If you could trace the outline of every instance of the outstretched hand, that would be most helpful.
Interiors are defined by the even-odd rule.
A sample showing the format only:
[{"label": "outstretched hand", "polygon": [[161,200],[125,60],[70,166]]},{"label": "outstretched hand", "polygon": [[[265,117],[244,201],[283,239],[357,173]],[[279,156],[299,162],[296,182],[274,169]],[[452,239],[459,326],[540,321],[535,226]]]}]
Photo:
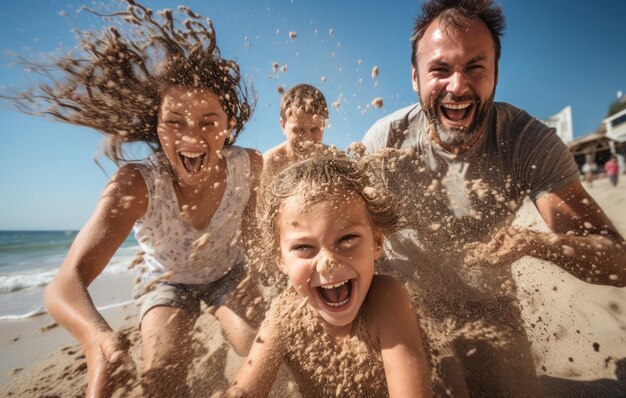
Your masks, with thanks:
[{"label": "outstretched hand", "polygon": [[103,332],[95,339],[95,343],[89,348],[85,350],[88,369],[88,382],[86,394],[87,397],[110,397],[116,389],[121,389],[129,390],[133,388],[131,380],[136,379],[136,370],[133,362],[129,354],[130,343],[126,336],[122,334],[110,331],[108,332]]},{"label": "outstretched hand", "polygon": [[516,227],[506,227],[497,232],[489,242],[485,243],[471,243],[464,246],[467,252],[464,263],[468,266],[484,265],[493,266],[504,266],[509,265],[525,256],[537,253],[539,248],[545,246],[547,240],[549,239],[547,234],[533,231]]}]

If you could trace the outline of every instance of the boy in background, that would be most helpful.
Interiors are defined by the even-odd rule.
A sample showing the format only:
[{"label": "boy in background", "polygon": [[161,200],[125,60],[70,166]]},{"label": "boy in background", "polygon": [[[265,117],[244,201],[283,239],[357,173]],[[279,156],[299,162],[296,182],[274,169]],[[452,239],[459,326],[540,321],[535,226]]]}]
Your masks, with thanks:
[{"label": "boy in background", "polygon": [[327,103],[324,96],[320,90],[310,84],[297,84],[291,88],[283,95],[280,106],[280,125],[286,137],[286,141],[267,151],[264,155],[264,174],[268,176],[274,175],[295,161],[307,158],[312,154],[326,147],[321,143],[323,136],[325,125],[329,115]]}]

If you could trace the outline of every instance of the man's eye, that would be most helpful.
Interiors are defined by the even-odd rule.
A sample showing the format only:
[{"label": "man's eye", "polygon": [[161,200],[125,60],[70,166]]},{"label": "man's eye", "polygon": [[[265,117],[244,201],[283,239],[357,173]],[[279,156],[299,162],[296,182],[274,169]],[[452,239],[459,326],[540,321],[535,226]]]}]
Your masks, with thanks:
[{"label": "man's eye", "polygon": [[312,247],[308,245],[297,245],[291,248],[292,251],[302,252],[313,249],[312,248]]},{"label": "man's eye", "polygon": [[467,69],[465,70],[470,71],[476,71],[484,69],[485,68],[481,65],[471,65],[465,68]]},{"label": "man's eye", "polygon": [[165,120],[165,123],[171,125],[180,125],[181,123],[181,122],[177,120],[169,119],[170,120]]}]

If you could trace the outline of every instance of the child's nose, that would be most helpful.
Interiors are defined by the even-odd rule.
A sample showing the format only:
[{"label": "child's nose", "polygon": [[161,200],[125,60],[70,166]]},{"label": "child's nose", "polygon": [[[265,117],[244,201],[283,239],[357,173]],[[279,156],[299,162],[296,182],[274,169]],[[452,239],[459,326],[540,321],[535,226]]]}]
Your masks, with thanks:
[{"label": "child's nose", "polygon": [[321,253],[319,259],[316,264],[316,271],[321,274],[331,274],[336,271],[340,267],[340,263],[327,253]]}]

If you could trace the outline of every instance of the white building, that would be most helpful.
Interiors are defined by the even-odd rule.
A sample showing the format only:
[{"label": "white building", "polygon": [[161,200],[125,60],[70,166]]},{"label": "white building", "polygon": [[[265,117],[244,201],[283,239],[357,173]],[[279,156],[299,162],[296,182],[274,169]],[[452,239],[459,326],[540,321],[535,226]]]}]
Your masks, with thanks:
[{"label": "white building", "polygon": [[626,109],[625,109],[603,120],[604,125],[605,123],[607,137],[617,142],[621,143],[626,142]]},{"label": "white building", "polygon": [[564,143],[568,144],[573,141],[573,132],[572,113],[571,106],[568,106],[556,114],[542,121],[545,124],[550,127],[555,128],[558,136],[562,139]]}]

